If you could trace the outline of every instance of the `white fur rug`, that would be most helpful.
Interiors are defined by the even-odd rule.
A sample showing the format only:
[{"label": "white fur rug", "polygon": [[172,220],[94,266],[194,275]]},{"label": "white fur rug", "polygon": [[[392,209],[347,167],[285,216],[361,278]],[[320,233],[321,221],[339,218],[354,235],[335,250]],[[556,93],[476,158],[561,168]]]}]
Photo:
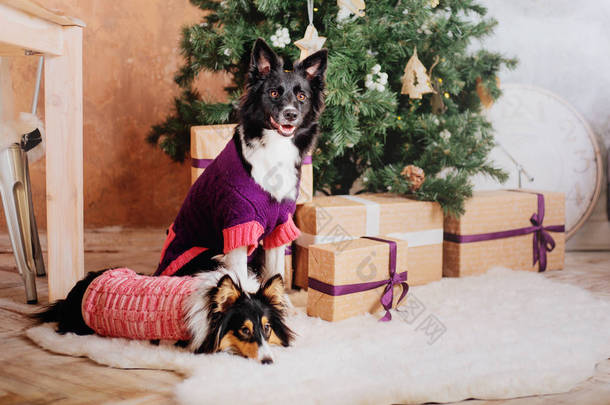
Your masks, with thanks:
[{"label": "white fur rug", "polygon": [[580,288],[550,280],[536,273],[495,269],[482,276],[444,280],[425,286],[412,288],[407,302],[389,323],[377,323],[378,315],[367,315],[336,323],[330,323],[300,315],[290,318],[289,324],[299,334],[294,347],[275,349],[275,364],[267,366],[226,354],[193,355],[169,346],[154,347],[147,343],[89,336],[56,335],[48,324],[27,330],[27,336],[47,350],[74,356],[86,356],[99,363],[122,368],[149,368],[174,370],[188,377],[175,388],[177,400],[184,404],[223,403],[330,403],[334,404],[448,402],[470,398],[497,399],[567,391],[592,375],[596,363],[610,357],[610,303],[597,298]]}]

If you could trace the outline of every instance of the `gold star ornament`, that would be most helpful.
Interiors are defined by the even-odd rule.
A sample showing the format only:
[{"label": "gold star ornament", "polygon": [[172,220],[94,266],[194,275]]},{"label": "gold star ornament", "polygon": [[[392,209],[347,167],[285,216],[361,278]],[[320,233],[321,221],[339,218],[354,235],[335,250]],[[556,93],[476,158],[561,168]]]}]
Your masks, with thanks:
[{"label": "gold star ornament", "polygon": [[301,50],[300,59],[298,60],[302,61],[310,55],[320,50],[325,42],[327,38],[319,36],[317,31],[315,27],[311,24],[307,27],[304,38],[294,42],[294,44]]}]

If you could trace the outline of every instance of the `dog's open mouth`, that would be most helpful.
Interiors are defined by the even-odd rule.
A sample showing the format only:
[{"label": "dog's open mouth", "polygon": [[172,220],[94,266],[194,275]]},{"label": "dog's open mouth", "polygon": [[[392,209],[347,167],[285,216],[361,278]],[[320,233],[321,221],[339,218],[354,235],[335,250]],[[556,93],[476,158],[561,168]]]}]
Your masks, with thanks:
[{"label": "dog's open mouth", "polygon": [[270,116],[270,122],[271,124],[277,131],[279,133],[283,136],[287,137],[292,136],[296,129],[296,127],[292,125],[283,125],[279,124],[274,120],[272,116]]}]

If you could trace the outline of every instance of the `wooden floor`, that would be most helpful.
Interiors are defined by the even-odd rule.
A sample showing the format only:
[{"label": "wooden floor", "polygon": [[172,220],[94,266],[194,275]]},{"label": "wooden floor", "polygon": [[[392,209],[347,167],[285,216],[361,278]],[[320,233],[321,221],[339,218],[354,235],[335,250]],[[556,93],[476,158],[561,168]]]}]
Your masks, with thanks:
[{"label": "wooden floor", "polygon": [[[171,372],[144,370],[120,370],[98,365],[87,359],[57,355],[42,350],[23,336],[23,332],[30,324],[25,315],[40,307],[25,304],[23,284],[16,270],[6,235],[0,235],[0,404],[172,404],[172,387],[181,381],[181,377]],[[85,257],[86,270],[94,270],[111,266],[125,265],[139,272],[152,272],[158,260],[165,234],[162,230],[125,230],[109,229],[95,232],[86,232],[85,239],[86,252]],[[555,405],[606,405],[610,404],[610,359],[598,364],[594,377],[576,386],[570,393],[494,401],[469,400],[460,403],[467,405]],[[566,258],[566,270],[546,273],[547,277],[579,285],[599,295],[610,299],[610,252],[570,252]],[[44,304],[47,300],[46,279],[38,278],[39,301]],[[294,301],[302,301],[303,296],[298,296]]]}]

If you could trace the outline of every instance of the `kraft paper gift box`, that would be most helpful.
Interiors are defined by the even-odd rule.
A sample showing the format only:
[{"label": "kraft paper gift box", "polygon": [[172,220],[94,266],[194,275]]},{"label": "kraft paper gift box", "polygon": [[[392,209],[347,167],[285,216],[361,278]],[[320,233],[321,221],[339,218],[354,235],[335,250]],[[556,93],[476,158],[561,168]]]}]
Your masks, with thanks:
[{"label": "kraft paper gift box", "polygon": [[283,280],[285,289],[291,289],[293,281],[293,266],[292,262],[293,258],[292,254],[293,248],[293,244],[286,246],[285,253],[285,262],[284,275]]},{"label": "kraft paper gift box", "polygon": [[386,314],[380,319],[386,321],[392,318],[388,310],[402,303],[408,289],[408,279],[412,271],[407,271],[408,263],[408,241],[386,237],[384,238],[363,238],[313,246],[308,249],[310,264],[309,287],[307,293],[307,315],[330,321],[337,321],[368,312],[373,313],[386,309]]},{"label": "kraft paper gift box", "polygon": [[465,202],[465,212],[459,219],[449,216],[445,217],[444,230],[443,275],[453,277],[485,273],[490,267],[499,266],[522,270],[538,271],[562,269],[564,265],[565,239],[565,197],[563,193],[555,192],[516,191],[499,190],[475,192],[473,196]]},{"label": "kraft paper gift box", "polygon": [[298,207],[295,216],[295,222],[303,234],[295,242],[293,284],[299,287],[307,289],[309,261],[308,249],[312,245],[357,238],[363,236],[376,236],[383,235],[409,241],[408,267],[410,272],[409,285],[419,285],[438,280],[442,277],[442,262],[443,214],[439,203],[415,200],[392,194],[360,194],[356,195],[314,197],[312,201]]},{"label": "kraft paper gift box", "polygon": [[191,183],[194,183],[197,179],[233,137],[236,124],[228,124],[226,125],[217,125],[195,126],[191,126]]},{"label": "kraft paper gift box", "polygon": [[[191,183],[195,182],[205,169],[224,148],[234,135],[236,124],[220,125],[191,126]],[[301,172],[299,195],[296,203],[301,204],[311,200],[313,193],[313,174],[312,157],[308,154],[303,160]]]}]

